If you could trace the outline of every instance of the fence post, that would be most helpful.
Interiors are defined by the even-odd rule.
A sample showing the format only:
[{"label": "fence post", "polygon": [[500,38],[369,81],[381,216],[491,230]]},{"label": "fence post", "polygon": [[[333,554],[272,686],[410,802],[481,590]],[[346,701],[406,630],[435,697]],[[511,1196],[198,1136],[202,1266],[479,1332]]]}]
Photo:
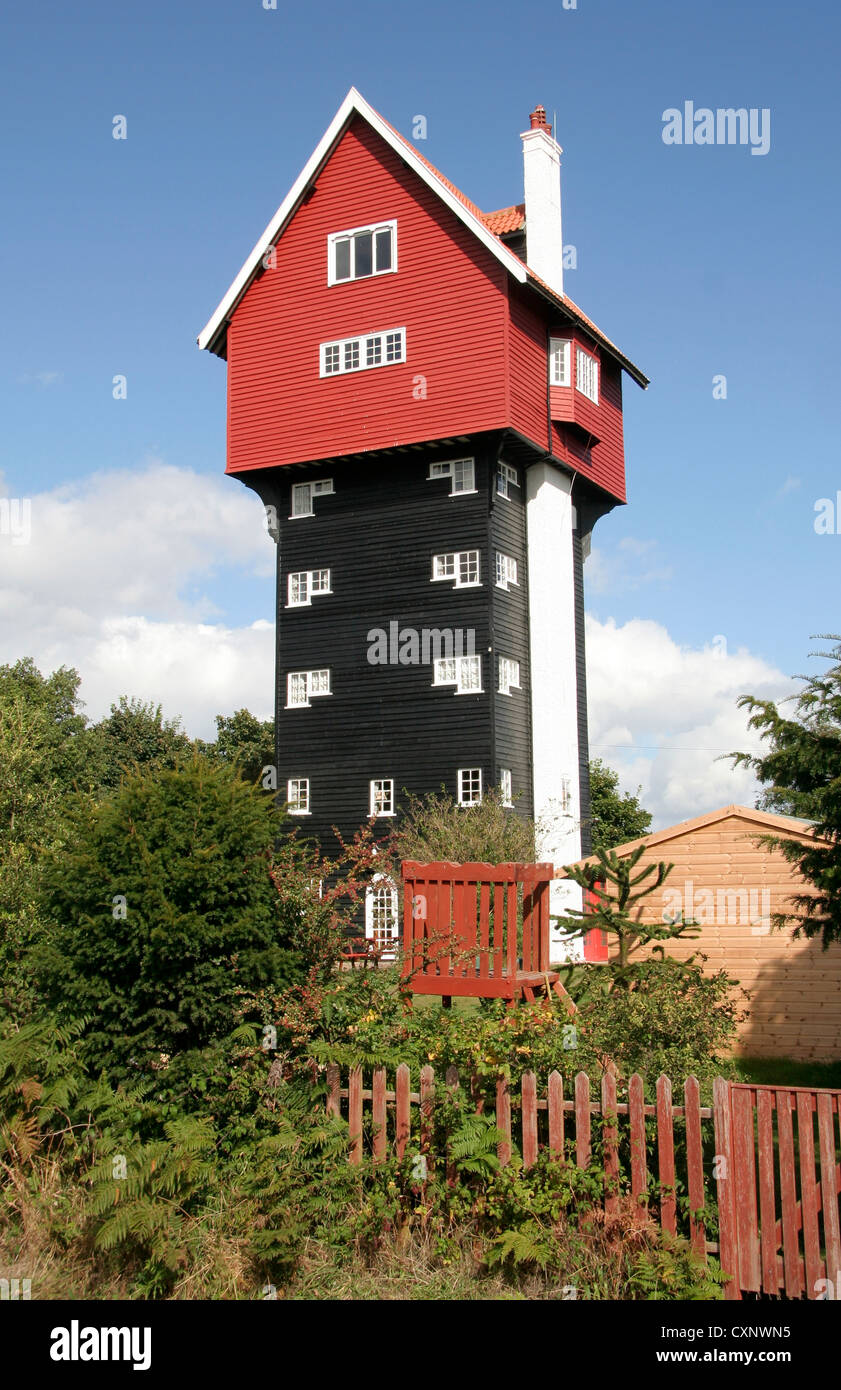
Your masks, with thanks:
[{"label": "fence post", "polygon": [[716,1151],[715,1157],[719,1220],[719,1253],[722,1269],[728,1277],[725,1286],[725,1298],[729,1300],[741,1300],[741,1293],[738,1271],[738,1241],[736,1219],[731,1113],[730,1106],[730,1083],[724,1078],[716,1077],[713,1084],[714,1127]]},{"label": "fence post", "polygon": [[503,1076],[497,1079],[496,1096],[496,1121],[497,1127],[505,1137],[499,1142],[497,1151],[500,1164],[504,1168],[510,1162],[511,1154],[511,1114],[510,1097],[507,1080]]}]

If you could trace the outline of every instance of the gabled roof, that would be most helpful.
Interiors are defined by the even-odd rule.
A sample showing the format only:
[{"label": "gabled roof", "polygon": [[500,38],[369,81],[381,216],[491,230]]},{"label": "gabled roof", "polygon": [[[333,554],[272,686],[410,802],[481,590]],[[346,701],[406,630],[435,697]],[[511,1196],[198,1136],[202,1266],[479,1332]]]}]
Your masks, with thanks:
[{"label": "gabled roof", "polygon": [[[621,856],[628,854],[642,844],[649,848],[664,844],[687,833],[702,829],[716,823],[733,817],[753,823],[757,829],[757,833],[771,833],[807,836],[813,831],[813,822],[780,814],[761,811],[736,804],[730,804],[716,810],[611,848]],[[581,865],[594,863],[594,856],[589,856],[577,862]]]},{"label": "gabled roof", "polygon": [[565,296],[559,295],[529,269],[500,239],[500,233],[516,230],[525,223],[523,205],[485,214],[423,156],[414,146],[371,107],[353,86],[345,98],[327,130],[198,338],[199,347],[223,355],[228,320],[259,269],[265,252],[274,244],[295,212],[304,194],[326,162],[355,115],[363,118],[399,156],[436,194],[519,283],[531,285],[563,312],[565,316],[582,325],[629,374],[644,389],[649,379]]}]

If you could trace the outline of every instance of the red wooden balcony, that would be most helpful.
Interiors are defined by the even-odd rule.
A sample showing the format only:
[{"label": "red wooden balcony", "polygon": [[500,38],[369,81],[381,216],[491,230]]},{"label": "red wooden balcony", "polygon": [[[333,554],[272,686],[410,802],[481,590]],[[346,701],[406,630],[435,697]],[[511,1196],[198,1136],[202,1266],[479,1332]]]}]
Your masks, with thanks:
[{"label": "red wooden balcony", "polygon": [[454,996],[534,1000],[536,994],[550,989],[568,999],[556,972],[549,971],[549,886],[554,876],[553,864],[426,863],[405,860],[402,865],[404,891],[403,972],[414,994],[439,995],[447,1002]]}]

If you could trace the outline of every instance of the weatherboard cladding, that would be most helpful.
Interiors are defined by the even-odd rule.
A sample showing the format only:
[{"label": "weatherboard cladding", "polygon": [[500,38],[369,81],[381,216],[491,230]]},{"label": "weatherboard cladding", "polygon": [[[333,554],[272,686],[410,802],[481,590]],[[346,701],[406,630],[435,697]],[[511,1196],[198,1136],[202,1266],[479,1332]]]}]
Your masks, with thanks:
[{"label": "weatherboard cladding", "polygon": [[[505,269],[364,121],[356,117],[319,175],[312,196],[303,202],[276,246],[276,264],[253,281],[234,313],[228,334],[228,472],[267,467],[483,430],[504,424],[505,360],[500,348],[506,317]],[[396,218],[398,273],[327,286],[327,237],[332,232]],[[395,327],[406,327],[407,362],[335,377],[319,377],[319,343]]]},{"label": "weatherboard cladding", "polygon": [[591,822],[592,811],[589,764],[589,740],[586,679],[585,617],[583,570],[583,547],[580,528],[577,524],[572,536],[576,663],[577,703],[579,809],[581,848],[582,855],[590,854],[592,847]]},{"label": "weatherboard cladding", "polygon": [[[489,515],[509,506],[511,514],[503,529],[522,571],[525,567],[523,503],[493,503],[497,441],[485,439],[459,449],[419,451],[293,470],[280,490],[279,597],[277,650],[278,770],[281,793],[290,777],[310,777],[312,815],[300,818],[302,832],[330,844],[333,824],[349,836],[367,819],[370,778],[393,777],[399,810],[405,805],[404,786],[419,795],[445,787],[455,796],[458,768],[482,767],[484,787],[497,784],[500,767],[510,766],[515,786],[525,790],[521,811],[531,811],[531,793],[528,751],[528,667],[524,599],[516,595],[501,609],[495,587],[495,555],[491,553]],[[388,630],[394,620],[404,629],[462,628],[475,630],[475,648],[482,658],[482,693],[456,696],[453,687],[433,687],[431,665],[373,665],[367,660],[372,629]],[[467,549],[481,550],[481,587],[456,589],[451,581],[431,582],[433,555]],[[286,710],[286,673],[326,667],[331,669],[333,695],[313,699],[309,708]],[[285,607],[289,572],[329,566],[333,591],[296,610]],[[450,479],[428,479],[430,460],[472,455],[476,461],[476,494],[450,497]],[[336,493],[314,499],[314,517],[288,521],[292,482],[332,476]],[[520,659],[524,690],[507,697],[498,695],[498,653]],[[498,627],[495,650],[490,653],[492,616]],[[496,711],[499,745],[494,750],[492,708]],[[380,822],[385,833],[393,822]]]},{"label": "weatherboard cladding", "polygon": [[[531,817],[534,813],[531,768],[531,695],[528,632],[528,576],[524,479],[520,470],[521,487],[512,489],[512,499],[500,498],[493,489],[490,522],[491,548],[494,558],[493,587],[490,594],[494,646],[497,654],[511,657],[520,662],[520,689],[507,696],[498,692],[498,668],[495,672],[494,725],[498,780],[500,768],[508,768],[512,774],[512,788],[515,807],[522,815]],[[514,558],[518,568],[518,584],[505,590],[496,586],[495,557],[497,551]]]}]

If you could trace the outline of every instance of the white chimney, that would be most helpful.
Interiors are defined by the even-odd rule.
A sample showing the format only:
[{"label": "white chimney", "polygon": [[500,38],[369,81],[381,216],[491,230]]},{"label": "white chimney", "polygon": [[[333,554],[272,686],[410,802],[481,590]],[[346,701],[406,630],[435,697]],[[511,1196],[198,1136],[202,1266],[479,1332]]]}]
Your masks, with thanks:
[{"label": "white chimney", "polygon": [[559,294],[563,296],[563,256],[560,179],[560,157],[563,151],[554,138],[543,106],[538,105],[530,115],[530,129],[522,134],[524,161],[524,181],[526,236],[526,262],[529,268]]}]

